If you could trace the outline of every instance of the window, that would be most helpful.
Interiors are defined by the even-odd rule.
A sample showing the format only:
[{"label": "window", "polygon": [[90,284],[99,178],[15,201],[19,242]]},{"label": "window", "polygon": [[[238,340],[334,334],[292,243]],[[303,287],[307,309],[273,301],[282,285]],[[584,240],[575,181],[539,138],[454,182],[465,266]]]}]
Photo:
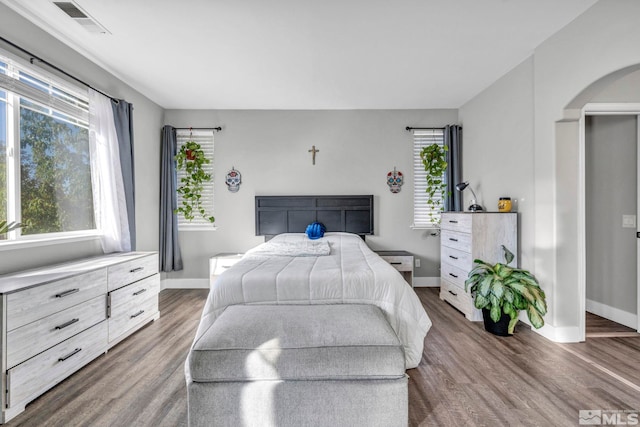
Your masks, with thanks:
[{"label": "window", "polygon": [[[426,181],[426,173],[420,154],[423,148],[434,143],[440,145],[444,145],[444,133],[443,129],[429,129],[413,130],[414,140],[413,153],[414,189],[414,219],[413,228],[431,228],[435,226],[431,219],[432,217],[439,218],[441,213],[434,210],[427,204]],[[438,192],[435,197],[442,198],[442,194]]]},{"label": "window", "polygon": [[0,219],[21,222],[23,227],[0,238],[14,240],[26,237],[35,238],[43,234],[78,232],[95,229],[94,219],[89,152],[88,121],[88,101],[86,91],[72,86],[5,54],[0,52]]},{"label": "window", "polygon": [[[210,216],[212,215],[214,206],[214,185],[213,181],[214,173],[214,141],[213,130],[190,130],[176,129],[177,145],[178,151],[183,144],[189,141],[193,141],[199,144],[204,152],[205,157],[211,161],[203,166],[204,171],[212,177],[212,180],[205,184],[201,196],[202,205]],[[178,228],[182,230],[210,230],[214,229],[212,223],[197,214],[193,220],[189,221],[179,212],[178,215]],[[177,169],[177,186],[180,186],[181,179],[185,174],[184,170]],[[180,193],[177,193],[177,205],[181,207],[182,201]]]}]

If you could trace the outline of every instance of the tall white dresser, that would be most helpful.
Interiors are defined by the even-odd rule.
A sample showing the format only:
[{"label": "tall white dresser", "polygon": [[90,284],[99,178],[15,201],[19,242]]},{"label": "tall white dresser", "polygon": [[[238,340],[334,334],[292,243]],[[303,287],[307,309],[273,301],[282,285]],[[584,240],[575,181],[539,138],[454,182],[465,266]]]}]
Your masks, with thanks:
[{"label": "tall white dresser", "polygon": [[0,396],[0,423],[4,423],[22,412],[28,403],[78,370],[147,323],[159,317],[158,298],[160,284],[157,253],[131,252],[102,256],[0,276],[0,321],[1,363],[0,380],[3,392]]},{"label": "tall white dresser", "polygon": [[510,265],[514,266],[518,265],[517,213],[479,212],[443,212],[441,222],[441,281],[440,298],[446,301],[463,313],[468,320],[475,321],[483,320],[481,310],[475,309],[470,293],[465,291],[465,281],[473,267],[475,258],[491,263],[504,262],[502,244],[516,256]]}]

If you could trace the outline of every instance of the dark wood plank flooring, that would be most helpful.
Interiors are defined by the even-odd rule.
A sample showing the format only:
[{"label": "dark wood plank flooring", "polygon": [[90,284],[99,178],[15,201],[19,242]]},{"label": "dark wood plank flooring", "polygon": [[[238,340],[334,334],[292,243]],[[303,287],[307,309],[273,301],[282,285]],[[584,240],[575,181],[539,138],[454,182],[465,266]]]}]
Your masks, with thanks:
[{"label": "dark wood plank flooring", "polygon": [[[410,425],[416,426],[465,425],[492,426],[504,425],[569,426],[578,424],[578,410],[583,409],[609,409],[640,410],[640,388],[640,376],[637,371],[640,364],[640,340],[632,338],[604,338],[576,344],[556,344],[544,338],[522,323],[517,324],[515,336],[497,337],[485,332],[481,322],[468,322],[461,313],[439,300],[435,288],[416,290],[433,322],[433,326],[426,338],[423,359],[418,368],[410,370]],[[622,382],[620,378],[627,379],[632,385]]]},{"label": "dark wood plank flooring", "polygon": [[586,312],[586,338],[619,337],[635,337],[640,338],[640,334],[638,334],[636,330],[589,312]]},{"label": "dark wood plank flooring", "polygon": [[[461,425],[493,426],[506,425],[541,426],[573,426],[578,424],[578,409],[640,409],[640,340],[632,338],[604,338],[577,344],[555,344],[532,331],[525,325],[519,324],[513,337],[496,337],[485,332],[481,323],[468,322],[461,314],[438,298],[438,289],[417,287],[416,291],[434,324],[426,338],[423,359],[419,367],[409,370],[409,417],[411,426],[456,426]],[[29,405],[24,413],[9,422],[7,426],[186,426],[186,390],[183,368],[185,357],[194,335],[206,295],[206,290],[163,290],[160,295],[161,318],[123,342]]]}]

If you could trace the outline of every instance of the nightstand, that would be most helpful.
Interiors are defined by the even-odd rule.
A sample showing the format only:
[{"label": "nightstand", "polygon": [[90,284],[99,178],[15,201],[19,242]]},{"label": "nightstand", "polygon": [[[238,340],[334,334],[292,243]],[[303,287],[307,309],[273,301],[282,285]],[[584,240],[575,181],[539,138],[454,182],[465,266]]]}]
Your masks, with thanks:
[{"label": "nightstand", "polygon": [[375,251],[378,255],[390,264],[401,273],[407,283],[413,287],[414,257],[412,254],[406,251],[398,250],[394,250],[392,251]]},{"label": "nightstand", "polygon": [[210,287],[212,286],[216,278],[225,271],[236,263],[242,258],[243,254],[239,253],[219,253],[210,258],[209,262],[210,280]]}]

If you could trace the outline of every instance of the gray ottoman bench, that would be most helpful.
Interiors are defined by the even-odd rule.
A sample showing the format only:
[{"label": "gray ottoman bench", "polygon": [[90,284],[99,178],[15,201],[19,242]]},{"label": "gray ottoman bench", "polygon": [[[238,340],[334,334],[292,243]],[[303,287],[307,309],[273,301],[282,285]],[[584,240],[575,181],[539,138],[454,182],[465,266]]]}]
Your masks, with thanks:
[{"label": "gray ottoman bench", "polygon": [[339,304],[335,305],[240,305],[228,307],[193,345],[186,362],[189,423],[191,427],[204,426],[408,426],[408,388],[403,347],[379,307],[368,305]]}]

